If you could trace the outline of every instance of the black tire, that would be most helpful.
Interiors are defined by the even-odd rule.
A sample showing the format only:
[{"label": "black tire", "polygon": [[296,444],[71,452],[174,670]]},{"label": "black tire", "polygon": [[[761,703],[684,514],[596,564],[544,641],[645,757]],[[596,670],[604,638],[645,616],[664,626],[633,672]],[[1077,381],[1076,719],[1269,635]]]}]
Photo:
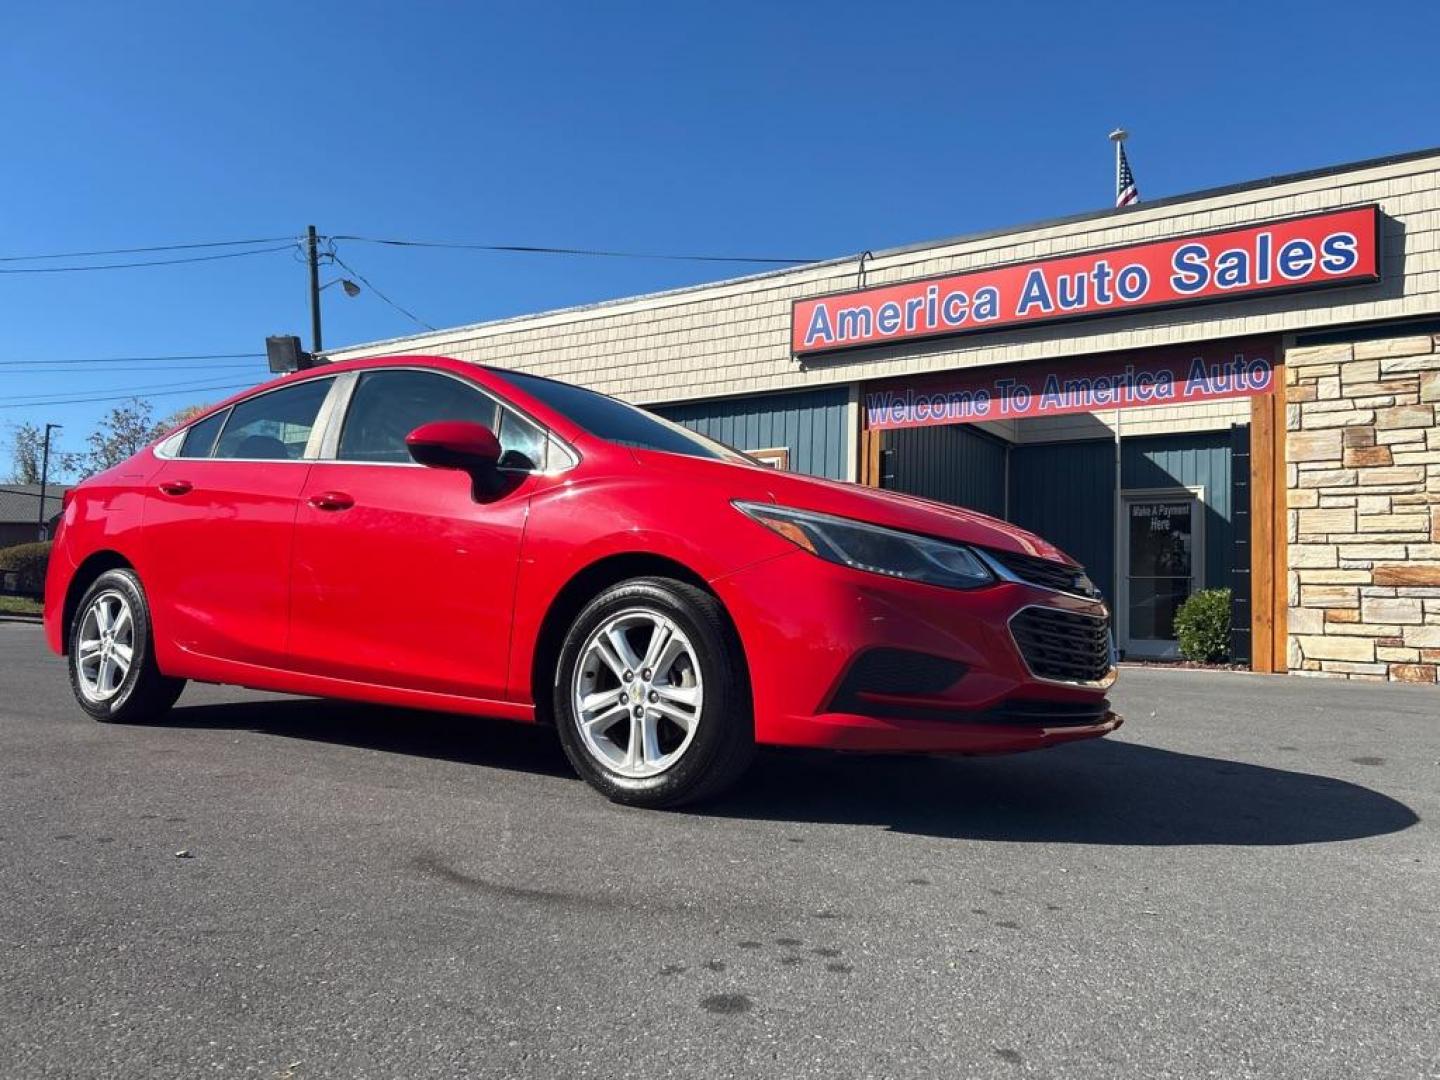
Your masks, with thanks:
[{"label": "black tire", "polygon": [[[671,807],[711,798],[733,784],[748,767],[755,749],[750,683],[739,639],[715,596],[685,582],[660,577],[631,579],[609,587],[586,605],[572,623],[562,647],[554,685],[553,708],[564,752],[579,775],[608,798],[618,803],[652,808]],[[636,608],[657,611],[675,622],[692,645],[704,689],[693,737],[679,758],[658,774],[640,778],[627,777],[602,764],[585,744],[571,694],[584,647],[596,630],[611,617]]]},{"label": "black tire", "polygon": [[[67,661],[72,691],[83,711],[101,722],[142,723],[159,719],[174,705],[185,685],[185,680],[169,677],[160,672],[155,662],[149,606],[137,576],[129,569],[114,569],[101,574],[86,591],[77,608],[69,633]],[[130,642],[132,653],[128,669],[108,696],[98,699],[83,689],[80,662],[81,633],[92,605],[105,594],[118,595],[128,607],[133,626]]]}]

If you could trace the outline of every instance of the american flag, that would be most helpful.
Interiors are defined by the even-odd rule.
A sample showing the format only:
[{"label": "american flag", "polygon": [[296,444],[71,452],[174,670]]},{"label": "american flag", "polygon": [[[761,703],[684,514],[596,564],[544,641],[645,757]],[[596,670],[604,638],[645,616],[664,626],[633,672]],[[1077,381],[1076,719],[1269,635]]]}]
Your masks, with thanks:
[{"label": "american flag", "polygon": [[1116,208],[1133,204],[1139,201],[1139,192],[1122,144],[1119,148],[1119,165],[1117,177]]}]

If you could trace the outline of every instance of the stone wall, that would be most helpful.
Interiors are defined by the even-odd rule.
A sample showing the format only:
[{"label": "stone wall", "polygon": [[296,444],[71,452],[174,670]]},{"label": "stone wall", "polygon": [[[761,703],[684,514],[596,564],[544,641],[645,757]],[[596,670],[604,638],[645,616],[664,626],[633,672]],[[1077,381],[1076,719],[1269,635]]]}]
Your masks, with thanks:
[{"label": "stone wall", "polygon": [[1440,402],[1440,335],[1426,335],[1292,349],[1286,354],[1289,565],[1289,667],[1297,673],[1436,684],[1440,660],[1440,434],[1435,414]]}]

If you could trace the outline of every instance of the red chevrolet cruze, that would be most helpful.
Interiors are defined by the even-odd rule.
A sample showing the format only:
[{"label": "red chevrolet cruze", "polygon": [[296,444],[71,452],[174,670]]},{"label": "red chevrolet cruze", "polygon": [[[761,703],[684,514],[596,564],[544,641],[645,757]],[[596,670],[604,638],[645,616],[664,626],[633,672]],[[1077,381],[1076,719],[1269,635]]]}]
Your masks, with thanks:
[{"label": "red chevrolet cruze", "polygon": [[871,751],[986,753],[1024,750],[1110,733],[1121,723],[1105,699],[1114,677],[1107,611],[1080,567],[1042,539],[976,512],[769,469],[737,452],[625,403],[565,383],[444,358],[398,357],[336,364],[286,377],[231,399],[69,493],[48,572],[45,617],[49,645],[65,654],[78,703],[97,720],[140,721],[164,713],[189,679],[553,724],[575,769],[608,797],[631,804],[671,805],[715,794],[742,773],[757,743]]}]

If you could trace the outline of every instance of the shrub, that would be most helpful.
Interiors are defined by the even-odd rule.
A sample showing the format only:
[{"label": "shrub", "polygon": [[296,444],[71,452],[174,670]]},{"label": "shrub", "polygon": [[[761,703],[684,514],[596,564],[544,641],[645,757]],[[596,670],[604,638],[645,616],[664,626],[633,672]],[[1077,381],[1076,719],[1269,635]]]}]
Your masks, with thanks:
[{"label": "shrub", "polygon": [[1176,614],[1174,625],[1181,656],[1188,660],[1211,663],[1228,660],[1230,652],[1231,614],[1231,589],[1220,588],[1197,591],[1187,598]]},{"label": "shrub", "polygon": [[47,566],[51,548],[51,541],[27,543],[0,549],[0,571],[18,571],[15,589],[19,594],[39,595],[43,593]]}]

